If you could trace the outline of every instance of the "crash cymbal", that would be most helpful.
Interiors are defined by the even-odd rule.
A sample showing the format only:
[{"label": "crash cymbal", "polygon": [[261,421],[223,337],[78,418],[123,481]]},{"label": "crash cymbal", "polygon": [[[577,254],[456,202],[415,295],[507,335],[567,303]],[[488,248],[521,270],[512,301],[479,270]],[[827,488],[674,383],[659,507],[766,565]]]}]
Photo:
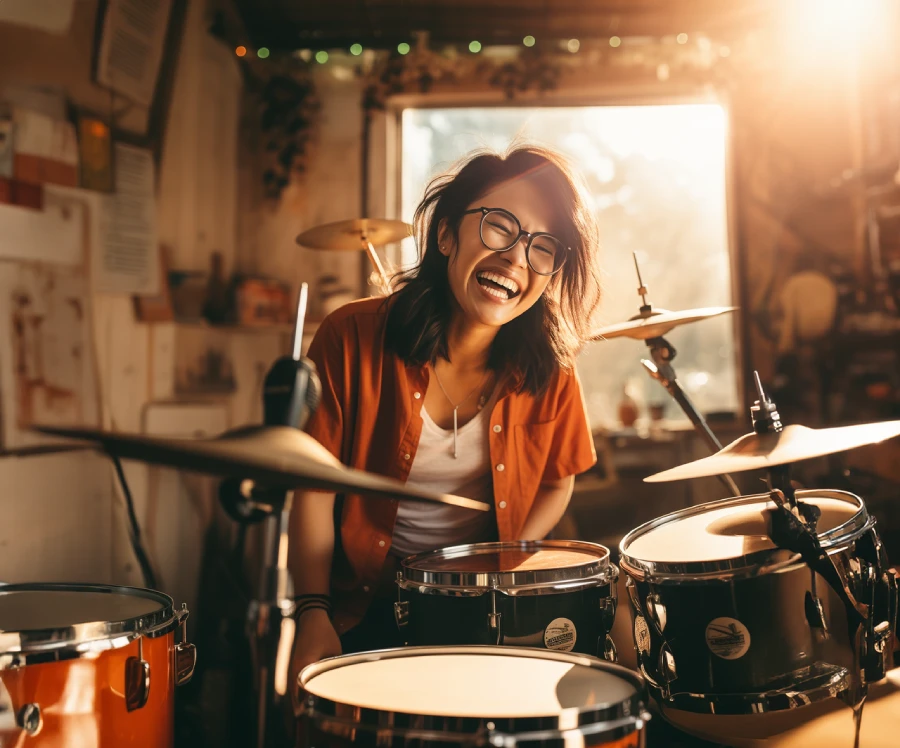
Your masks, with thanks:
[{"label": "crash cymbal", "polygon": [[345,251],[366,250],[368,242],[375,248],[399,241],[412,235],[412,226],[399,220],[377,219],[352,219],[343,221],[325,224],[310,229],[297,236],[296,241],[298,245],[313,249]]},{"label": "crash cymbal", "polygon": [[737,307],[710,307],[674,312],[662,309],[655,309],[646,314],[639,315],[626,322],[613,325],[594,331],[589,339],[595,341],[620,337],[628,337],[640,340],[644,340],[662,336],[675,327],[735,311]]},{"label": "crash cymbal", "polygon": [[823,456],[880,442],[900,435],[900,420],[823,429],[814,429],[798,425],[788,425],[781,432],[758,435],[754,433],[744,435],[715,454],[647,477],[644,482],[663,482],[719,475],[751,470],[768,468]]},{"label": "crash cymbal", "polygon": [[34,426],[40,432],[98,443],[108,453],[145,462],[210,474],[250,479],[264,485],[289,489],[313,489],[364,494],[387,498],[403,497],[464,507],[481,511],[489,511],[489,505],[468,498],[415,489],[393,479],[345,467],[329,452],[308,434],[288,426],[251,426],[238,428],[211,439],[171,439],[74,427]]}]

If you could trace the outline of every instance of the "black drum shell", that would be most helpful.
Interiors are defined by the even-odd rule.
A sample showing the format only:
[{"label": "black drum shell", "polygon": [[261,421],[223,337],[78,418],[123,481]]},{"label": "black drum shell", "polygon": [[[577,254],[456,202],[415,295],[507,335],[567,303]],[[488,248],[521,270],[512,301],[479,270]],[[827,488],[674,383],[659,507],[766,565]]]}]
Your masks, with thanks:
[{"label": "black drum shell", "polygon": [[[414,589],[400,589],[400,599],[409,605],[408,624],[402,629],[409,645],[502,645],[560,649],[596,656],[604,656],[607,636],[612,628],[616,606],[614,579],[576,590],[542,590],[540,594],[509,594],[489,590],[477,595],[465,596],[419,592]],[[545,636],[548,626],[558,619],[566,619],[574,625],[575,643],[569,650],[559,646],[546,647]],[[489,625],[489,616],[495,610],[500,616],[500,642]]]},{"label": "black drum shell", "polygon": [[[844,607],[823,578],[817,575],[816,592],[822,601],[829,632],[829,637],[818,636],[807,624],[804,609],[806,593],[811,591],[811,571],[803,564],[794,564],[783,570],[755,577],[697,582],[653,582],[628,580],[627,585],[632,588],[632,612],[638,661],[643,672],[654,684],[667,685],[671,693],[717,694],[760,693],[795,684],[814,671],[817,662],[850,669],[853,660]],[[744,646],[737,641],[730,651],[717,645],[715,629],[708,629],[712,622],[721,619],[737,621],[735,640],[742,636],[749,637],[745,652],[736,657]],[[662,651],[664,643],[674,664],[675,678],[670,680]],[[649,642],[638,634],[642,629],[649,633]],[[717,655],[714,649],[724,652],[728,657]]]}]

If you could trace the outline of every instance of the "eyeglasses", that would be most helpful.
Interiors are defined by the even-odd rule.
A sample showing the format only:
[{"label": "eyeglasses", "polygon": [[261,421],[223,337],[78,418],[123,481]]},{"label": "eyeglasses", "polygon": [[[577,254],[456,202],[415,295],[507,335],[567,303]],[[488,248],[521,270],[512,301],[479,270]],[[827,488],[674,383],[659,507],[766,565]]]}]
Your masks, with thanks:
[{"label": "eyeglasses", "polygon": [[463,215],[481,213],[480,228],[480,237],[484,246],[488,249],[497,252],[504,252],[513,248],[524,235],[527,239],[525,254],[528,265],[536,274],[548,276],[557,273],[564,265],[569,249],[559,239],[548,233],[542,232],[531,233],[523,231],[517,218],[511,213],[503,209],[481,207],[465,211]]}]

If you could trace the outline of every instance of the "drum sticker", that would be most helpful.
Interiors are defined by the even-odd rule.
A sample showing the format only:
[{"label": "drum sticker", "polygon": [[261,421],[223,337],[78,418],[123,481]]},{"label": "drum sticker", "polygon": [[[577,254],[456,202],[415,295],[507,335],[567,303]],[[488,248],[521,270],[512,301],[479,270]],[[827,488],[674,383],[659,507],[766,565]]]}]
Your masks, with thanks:
[{"label": "drum sticker", "polygon": [[705,636],[708,647],[712,653],[723,659],[732,660],[742,657],[748,650],[752,640],[749,631],[745,625],[736,619],[728,617],[719,617],[711,621],[706,628]]},{"label": "drum sticker", "polygon": [[635,645],[640,653],[644,654],[648,654],[650,650],[650,635],[648,626],[643,616],[636,614],[634,622],[634,637]]},{"label": "drum sticker", "polygon": [[556,618],[546,628],[544,632],[544,643],[547,649],[563,651],[572,651],[576,642],[577,633],[573,622],[566,618]]}]

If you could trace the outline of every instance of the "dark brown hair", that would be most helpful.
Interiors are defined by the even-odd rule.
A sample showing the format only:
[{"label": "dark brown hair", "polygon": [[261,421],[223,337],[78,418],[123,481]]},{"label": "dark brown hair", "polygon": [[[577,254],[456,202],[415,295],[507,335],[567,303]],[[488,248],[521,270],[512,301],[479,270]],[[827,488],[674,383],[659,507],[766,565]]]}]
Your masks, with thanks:
[{"label": "dark brown hair", "polygon": [[565,158],[551,149],[532,145],[517,145],[504,155],[488,152],[471,153],[456,169],[431,181],[414,216],[414,229],[420,257],[416,267],[398,276],[401,287],[390,297],[385,344],[408,364],[433,363],[440,357],[450,360],[446,337],[454,301],[448,278],[448,259],[438,249],[439,231],[443,221],[456,238],[465,210],[476,200],[500,184],[516,178],[525,178],[538,184],[549,202],[557,225],[551,230],[571,249],[562,270],[552,277],[546,291],[532,307],[499,330],[489,354],[488,367],[497,372],[515,372],[521,375],[521,387],[534,395],[544,390],[557,366],[570,369],[589,332],[591,320],[600,298],[599,230],[584,187]]}]

